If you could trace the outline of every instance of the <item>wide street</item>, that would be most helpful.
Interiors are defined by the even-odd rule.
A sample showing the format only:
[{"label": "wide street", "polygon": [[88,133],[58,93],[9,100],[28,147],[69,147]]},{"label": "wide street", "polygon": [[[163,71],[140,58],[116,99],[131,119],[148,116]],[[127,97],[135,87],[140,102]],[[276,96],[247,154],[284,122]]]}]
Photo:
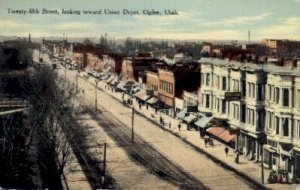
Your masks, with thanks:
[{"label": "wide street", "polygon": [[[248,183],[234,173],[222,168],[205,157],[177,138],[162,130],[155,125],[139,115],[135,115],[134,124],[135,134],[154,149],[163,155],[155,159],[163,158],[166,160],[171,161],[174,165],[201,182],[210,189],[229,189],[233,188],[242,189],[249,189],[251,188]],[[98,121],[105,116],[107,120],[115,120],[115,118],[124,123],[123,128],[131,128],[131,110],[104,92],[99,90],[97,91],[98,101],[98,108],[103,112],[92,118]],[[95,87],[88,82],[94,83],[95,79],[90,77],[89,82],[78,77],[78,83],[79,89],[84,90],[81,100],[87,101],[92,108],[94,107],[95,95]],[[75,82],[76,80],[76,71],[67,70],[66,74],[68,79]],[[147,162],[151,162],[153,160],[146,160],[144,163],[134,159],[126,147],[131,145],[126,144],[124,144],[124,148],[131,157],[132,160],[147,167]],[[128,180],[136,180],[130,184],[144,183],[139,178],[127,175]],[[98,86],[104,89],[104,83],[100,82]],[[109,131],[112,129],[104,129],[110,137],[111,135]],[[59,69],[60,73],[64,75],[64,69]],[[97,122],[100,127],[104,127],[101,122]],[[114,172],[118,172],[115,170],[111,174],[114,178]],[[115,180],[118,184],[118,179],[116,176]],[[163,160],[159,160],[158,163],[163,162]],[[176,183],[185,183],[184,181]],[[110,167],[108,163],[108,168]]]}]

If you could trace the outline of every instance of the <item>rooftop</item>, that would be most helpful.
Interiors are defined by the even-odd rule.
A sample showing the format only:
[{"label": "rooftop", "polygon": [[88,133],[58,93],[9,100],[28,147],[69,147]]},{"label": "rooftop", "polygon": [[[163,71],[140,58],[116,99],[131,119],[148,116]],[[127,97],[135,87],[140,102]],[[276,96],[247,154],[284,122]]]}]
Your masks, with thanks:
[{"label": "rooftop", "polygon": [[[297,65],[297,67],[292,67],[291,65],[283,66],[278,66],[271,63],[263,64],[257,64],[253,62],[240,62],[232,60],[225,59],[209,58],[201,58],[198,63],[217,65],[215,66],[226,67],[236,69],[245,70],[254,72],[255,71],[262,71],[274,74],[289,75],[295,75],[300,76],[300,69]],[[299,65],[299,60],[298,63]]]}]

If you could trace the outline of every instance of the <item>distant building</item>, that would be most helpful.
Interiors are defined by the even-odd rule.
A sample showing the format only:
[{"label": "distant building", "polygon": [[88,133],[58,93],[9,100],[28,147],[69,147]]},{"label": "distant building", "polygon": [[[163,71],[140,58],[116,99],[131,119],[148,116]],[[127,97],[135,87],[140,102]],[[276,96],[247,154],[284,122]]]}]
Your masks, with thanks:
[{"label": "distant building", "polygon": [[277,54],[280,56],[285,56],[283,57],[292,56],[296,56],[300,55],[300,41],[285,40],[275,39],[263,39],[261,42],[261,44],[271,49],[273,53]]}]

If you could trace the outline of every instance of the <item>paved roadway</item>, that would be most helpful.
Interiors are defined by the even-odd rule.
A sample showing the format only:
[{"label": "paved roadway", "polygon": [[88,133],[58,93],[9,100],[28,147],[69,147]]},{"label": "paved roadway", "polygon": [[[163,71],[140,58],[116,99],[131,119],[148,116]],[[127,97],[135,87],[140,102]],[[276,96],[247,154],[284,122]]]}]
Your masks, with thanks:
[{"label": "paved roadway", "polygon": [[[167,181],[179,188],[198,187],[202,183],[207,187],[211,189],[252,189],[251,185],[238,176],[214,163],[196,151],[176,137],[162,130],[155,125],[139,115],[135,115],[134,125],[135,127],[136,138],[139,144],[138,146],[144,146],[145,150],[151,149],[156,155],[148,154],[144,157],[144,154],[141,147],[137,147],[136,151],[124,147],[131,160],[134,160],[139,166],[142,165],[147,169],[147,174],[155,172],[155,163],[159,166],[163,172],[156,173],[160,180],[156,182]],[[130,136],[131,114],[131,110],[124,106],[104,92],[98,90],[98,107],[103,111],[102,114],[93,115],[91,119],[94,121],[96,120],[98,125],[102,127],[108,136],[112,139],[124,143],[126,146],[129,142]],[[81,100],[86,100],[93,108],[95,95],[95,88],[87,81],[80,79],[79,82],[79,88],[85,91]],[[74,81],[76,72],[68,70],[67,75],[68,79]],[[138,176],[137,178],[128,175],[128,180],[136,180],[131,184],[140,183]],[[122,126],[119,124],[114,124],[119,128],[124,128],[116,130],[111,123],[123,123]],[[99,86],[103,88],[104,84],[100,81]],[[179,174],[173,171],[174,169],[179,169]],[[60,74],[64,74],[63,70],[59,68]],[[168,167],[164,167],[164,162],[167,162]],[[94,82],[94,79],[90,79],[90,82]],[[120,132],[123,135],[116,135]],[[118,184],[118,178],[115,178],[115,179]],[[141,155],[144,160],[140,160]],[[171,175],[170,179],[166,178]],[[176,173],[172,176],[172,172]],[[171,169],[167,169],[171,166]]]}]

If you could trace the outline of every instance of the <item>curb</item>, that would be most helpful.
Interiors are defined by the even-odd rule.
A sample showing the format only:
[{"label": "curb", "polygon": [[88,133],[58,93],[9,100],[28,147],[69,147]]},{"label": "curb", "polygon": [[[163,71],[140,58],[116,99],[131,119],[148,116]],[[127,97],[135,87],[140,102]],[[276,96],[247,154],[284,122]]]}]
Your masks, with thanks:
[{"label": "curb", "polygon": [[[267,190],[271,189],[264,186],[264,185],[255,180],[251,177],[241,172],[233,167],[229,165],[225,162],[208,153],[203,149],[195,145],[187,140],[183,137],[178,134],[171,131],[165,128],[158,123],[158,122],[151,119],[141,112],[137,110],[135,110],[138,115],[144,118],[151,123],[157,126],[182,140],[185,143],[189,145],[198,152],[202,153],[204,155],[208,158],[212,160],[214,163],[218,164],[225,169],[226,169],[233,172],[249,183],[250,186],[256,189],[269,189]],[[99,87],[98,88],[99,90],[106,93],[108,95],[114,99],[121,103],[125,106],[129,108],[132,107],[127,104],[125,104],[120,100],[116,97]],[[95,86],[94,84],[89,81],[87,81],[91,84]]]}]

